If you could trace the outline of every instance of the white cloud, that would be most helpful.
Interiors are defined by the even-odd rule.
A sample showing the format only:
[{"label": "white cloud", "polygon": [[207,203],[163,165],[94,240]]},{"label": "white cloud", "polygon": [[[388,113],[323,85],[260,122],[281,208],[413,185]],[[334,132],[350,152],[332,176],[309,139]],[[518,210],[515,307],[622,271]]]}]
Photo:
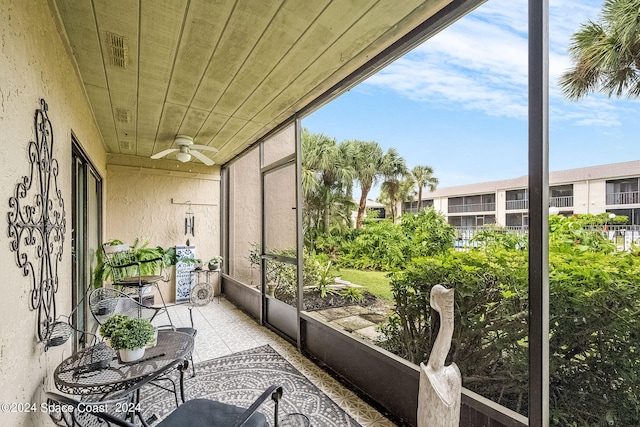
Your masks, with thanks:
[{"label": "white cloud", "polygon": [[[527,74],[528,70],[527,13],[527,0],[490,0],[475,11],[433,37],[425,43],[367,80],[364,84],[394,91],[412,100],[428,103],[439,108],[464,109],[480,111],[488,115],[527,119]],[[555,119],[563,121],[568,120],[580,125],[617,125],[616,112],[610,101],[605,97],[594,96],[578,103],[566,102],[556,85],[559,77],[571,64],[566,52],[572,35],[588,19],[596,20],[601,7],[600,0],[550,0],[550,36],[549,73],[551,110]]]}]

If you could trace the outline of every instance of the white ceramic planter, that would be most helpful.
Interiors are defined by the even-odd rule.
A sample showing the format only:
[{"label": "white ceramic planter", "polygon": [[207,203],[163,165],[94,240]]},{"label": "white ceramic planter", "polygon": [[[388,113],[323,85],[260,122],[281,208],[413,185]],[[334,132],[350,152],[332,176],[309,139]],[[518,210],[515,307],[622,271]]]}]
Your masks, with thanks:
[{"label": "white ceramic planter", "polygon": [[143,357],[145,352],[145,347],[141,347],[143,348],[134,349],[130,350],[124,349],[119,350],[119,352],[120,358],[122,362],[130,362],[135,361]]}]

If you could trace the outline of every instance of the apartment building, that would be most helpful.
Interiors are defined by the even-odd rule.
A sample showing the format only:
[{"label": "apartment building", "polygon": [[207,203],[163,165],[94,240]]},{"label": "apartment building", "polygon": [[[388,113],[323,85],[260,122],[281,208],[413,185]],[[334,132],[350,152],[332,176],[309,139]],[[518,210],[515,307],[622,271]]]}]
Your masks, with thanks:
[{"label": "apartment building", "polygon": [[[597,214],[605,212],[628,216],[628,225],[640,225],[640,160],[552,172],[549,176],[549,206],[551,210],[562,215],[581,214]],[[423,195],[422,207],[432,206],[446,216],[450,224],[459,228],[472,228],[494,223],[511,228],[527,228],[529,201],[526,175],[518,178],[452,187],[440,188]],[[403,212],[415,212],[417,208],[417,201],[403,203]]]}]

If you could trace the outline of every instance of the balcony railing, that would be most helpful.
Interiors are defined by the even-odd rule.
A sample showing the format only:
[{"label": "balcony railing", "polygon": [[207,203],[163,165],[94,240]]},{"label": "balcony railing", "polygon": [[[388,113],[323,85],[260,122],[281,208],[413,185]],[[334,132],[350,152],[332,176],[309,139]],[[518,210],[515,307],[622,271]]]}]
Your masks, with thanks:
[{"label": "balcony railing", "polygon": [[526,200],[507,200],[506,203],[506,210],[517,210],[528,209],[529,206],[528,199],[524,199]]},{"label": "balcony railing", "polygon": [[[599,225],[597,226],[587,227],[587,229],[599,231],[609,240],[615,243],[618,251],[627,251],[640,244],[640,225]],[[457,234],[457,238],[454,242],[454,248],[459,251],[465,251],[478,246],[472,240],[476,233],[486,228],[479,226],[471,226],[467,227],[457,226],[455,229]],[[517,234],[528,234],[529,230],[528,226],[524,225],[522,226],[507,226],[502,228],[502,230],[516,233]],[[494,231],[499,232],[500,229]]]},{"label": "balcony railing", "polygon": [[[549,197],[549,207],[555,207],[560,208],[573,207],[573,196],[563,196],[559,197]],[[528,198],[524,200],[506,200],[506,210],[524,210],[529,208]]]},{"label": "balcony railing", "polygon": [[573,207],[573,196],[562,196],[558,197],[550,197],[549,202],[549,207],[565,208],[566,207]]},{"label": "balcony railing", "polygon": [[619,205],[636,204],[640,203],[640,192],[636,191],[634,192],[607,193],[606,198],[606,205]]},{"label": "balcony railing", "polygon": [[493,203],[482,203],[474,204],[452,205],[448,205],[448,213],[459,213],[482,212],[486,212],[495,211],[495,202]]}]

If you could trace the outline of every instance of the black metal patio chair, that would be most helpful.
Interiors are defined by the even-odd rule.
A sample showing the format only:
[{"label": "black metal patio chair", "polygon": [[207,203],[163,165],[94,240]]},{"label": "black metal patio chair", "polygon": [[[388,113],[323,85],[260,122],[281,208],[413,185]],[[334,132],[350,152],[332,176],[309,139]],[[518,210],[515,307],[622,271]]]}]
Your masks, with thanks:
[{"label": "black metal patio chair", "polygon": [[[91,290],[89,294],[89,307],[92,314],[96,321],[101,325],[112,316],[116,314],[123,314],[132,317],[140,317],[153,321],[159,313],[166,309],[155,307],[149,307],[142,304],[125,293],[116,289],[103,287]],[[190,326],[182,327],[176,327],[172,324],[157,326],[160,328],[171,328],[179,332],[186,333],[195,339],[197,334],[197,330],[194,326],[193,316],[192,311],[193,307],[189,306]],[[195,363],[194,365],[192,354],[189,359],[192,369],[192,377],[196,376]],[[172,319],[168,316],[170,323]]]},{"label": "black metal patio chair", "polygon": [[115,314],[123,314],[132,317],[140,317],[151,321],[164,309],[155,307],[145,306],[122,291],[112,288],[103,287],[94,289],[89,292],[89,308],[96,321],[101,325],[105,323],[109,318]]},{"label": "black metal patio chair", "polygon": [[[134,289],[137,293],[138,302],[144,306],[144,298],[146,290],[154,286],[166,311],[166,303],[157,282],[169,280],[163,276],[164,264],[162,257],[146,260],[137,260],[131,247],[127,244],[112,245],[105,242],[102,246],[105,265],[111,270],[112,285],[126,289]],[[152,270],[154,274],[143,274],[148,272]],[[160,270],[160,274],[155,274],[155,270]]]},{"label": "black metal patio chair", "polygon": [[[127,425],[125,426],[134,425],[132,421],[132,412],[128,410],[134,405],[133,394],[130,394],[110,400],[100,400],[85,397],[81,400],[56,393],[50,392],[46,394],[47,396],[47,413],[56,425],[62,427],[109,427]],[[92,412],[95,408],[99,408],[104,417],[95,416]]]},{"label": "black metal patio chair", "polygon": [[[283,392],[280,386],[272,385],[263,392],[252,404],[248,409],[208,399],[197,399],[189,400],[172,412],[155,426],[160,427],[269,427],[267,417],[262,413],[257,409],[270,397],[274,403],[274,425],[278,427],[278,407]],[[121,407],[127,404],[126,398],[118,400],[96,401],[82,401],[57,393],[47,392],[49,414],[56,424],[63,427],[83,427],[104,426],[139,427],[129,419],[122,415],[122,411],[113,413],[110,409]],[[69,407],[77,410],[69,411]]]}]

